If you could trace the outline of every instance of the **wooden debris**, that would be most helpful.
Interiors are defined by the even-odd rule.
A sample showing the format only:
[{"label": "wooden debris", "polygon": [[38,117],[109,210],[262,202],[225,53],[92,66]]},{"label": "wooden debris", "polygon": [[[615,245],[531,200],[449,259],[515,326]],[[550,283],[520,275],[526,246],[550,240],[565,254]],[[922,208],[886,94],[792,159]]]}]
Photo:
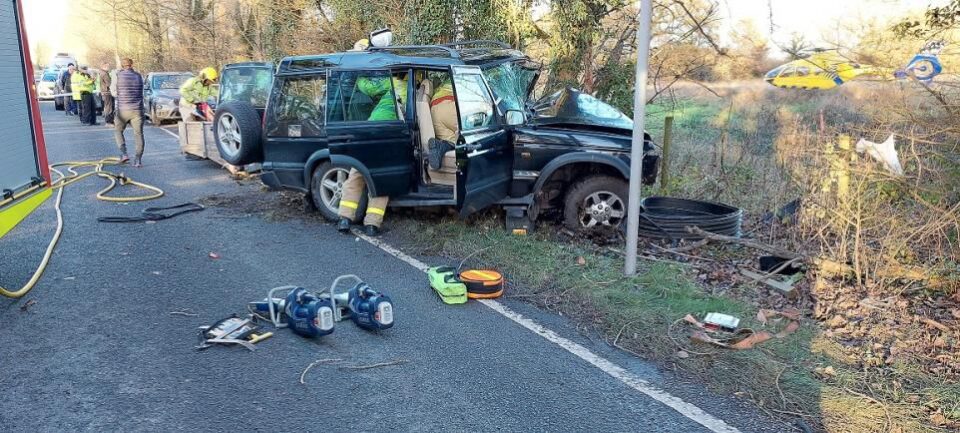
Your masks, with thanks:
[{"label": "wooden debris", "polygon": [[740,272],[744,275],[756,281],[764,283],[764,284],[777,290],[786,296],[791,297],[796,296],[796,290],[793,284],[774,279],[769,275],[760,274],[746,269],[741,268]]}]

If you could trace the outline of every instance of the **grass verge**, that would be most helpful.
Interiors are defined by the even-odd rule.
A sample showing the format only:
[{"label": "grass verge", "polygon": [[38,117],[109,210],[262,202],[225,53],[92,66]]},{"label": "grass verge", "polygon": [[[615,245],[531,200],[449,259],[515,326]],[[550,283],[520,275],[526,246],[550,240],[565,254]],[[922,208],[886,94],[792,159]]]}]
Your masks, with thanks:
[{"label": "grass verge", "polygon": [[469,256],[468,266],[496,268],[504,273],[512,284],[506,295],[573,319],[581,329],[599,332],[609,344],[687,375],[697,376],[712,391],[747,399],[784,423],[784,432],[796,428],[796,420],[801,420],[814,431],[847,432],[941,432],[921,404],[941,404],[947,412],[956,410],[960,389],[916,372],[904,372],[896,377],[878,377],[858,368],[835,341],[825,337],[815,321],[804,320],[800,330],[785,338],[769,341],[752,350],[732,351],[691,343],[679,320],[689,313],[701,319],[707,312],[722,312],[743,318],[742,326],[757,329],[765,327],[755,319],[759,307],[742,296],[748,289],[740,290],[738,297],[716,294],[696,283],[696,270],[691,264],[645,259],[636,277],[622,277],[623,256],[615,250],[584,239],[565,238],[557,227],[543,226],[537,233],[524,237],[512,236],[502,228],[502,218],[492,211],[466,222],[450,217],[439,219],[412,213],[391,216],[389,239],[421,254],[461,259]]}]

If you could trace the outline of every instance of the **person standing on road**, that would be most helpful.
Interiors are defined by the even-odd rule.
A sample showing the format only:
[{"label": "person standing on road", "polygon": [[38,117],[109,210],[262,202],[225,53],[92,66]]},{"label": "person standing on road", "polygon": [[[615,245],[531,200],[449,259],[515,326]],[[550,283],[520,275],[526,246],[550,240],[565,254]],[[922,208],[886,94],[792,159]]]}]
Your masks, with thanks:
[{"label": "person standing on road", "polygon": [[103,104],[103,111],[104,123],[109,126],[114,126],[114,103],[113,96],[111,92],[112,80],[110,65],[106,63],[101,65],[101,72],[99,76],[99,86]]},{"label": "person standing on road", "polygon": [[142,167],[142,157],[144,150],[143,123],[144,119],[143,90],[144,83],[141,75],[133,69],[133,60],[126,58],[121,61],[121,70],[117,72],[115,86],[116,112],[114,113],[115,139],[120,151],[122,163],[129,161],[124,135],[124,131],[129,122],[133,130],[136,144],[134,163],[134,167]]},{"label": "person standing on road", "polygon": [[61,97],[63,104],[66,117],[67,116],[71,116],[76,114],[76,105],[73,100],[72,91],[72,80],[71,82],[72,75],[75,71],[75,65],[71,62],[65,71],[63,71],[59,78],[61,93],[66,95]]},{"label": "person standing on road", "polygon": [[207,67],[202,70],[198,76],[189,79],[182,84],[180,88],[180,96],[179,109],[181,117],[184,121],[193,120],[198,120],[202,121],[209,120],[200,104],[206,104],[209,99],[215,96],[215,91],[214,84],[216,84],[219,77],[218,71],[212,67]]},{"label": "person standing on road", "polygon": [[96,111],[93,94],[95,84],[93,79],[89,74],[85,66],[81,71],[74,72],[71,77],[71,81],[73,100],[80,103],[80,118],[81,124],[88,126],[97,125],[96,118]]}]

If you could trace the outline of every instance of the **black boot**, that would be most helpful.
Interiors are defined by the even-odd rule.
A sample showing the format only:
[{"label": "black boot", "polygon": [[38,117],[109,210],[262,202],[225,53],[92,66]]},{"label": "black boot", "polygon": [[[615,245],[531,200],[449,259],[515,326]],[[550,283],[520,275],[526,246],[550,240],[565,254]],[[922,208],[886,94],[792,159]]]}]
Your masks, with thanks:
[{"label": "black boot", "polygon": [[341,218],[337,226],[337,230],[342,233],[346,233],[350,231],[351,222],[349,219],[345,218]]},{"label": "black boot", "polygon": [[373,237],[379,236],[380,232],[380,230],[377,226],[371,225],[366,225],[364,228],[365,235]]}]

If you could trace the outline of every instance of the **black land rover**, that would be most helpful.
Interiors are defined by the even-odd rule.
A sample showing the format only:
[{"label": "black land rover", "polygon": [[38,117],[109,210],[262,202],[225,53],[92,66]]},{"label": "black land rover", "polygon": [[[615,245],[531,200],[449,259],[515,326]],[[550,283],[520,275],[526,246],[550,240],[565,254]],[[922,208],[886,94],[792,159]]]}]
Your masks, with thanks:
[{"label": "black land rover", "polygon": [[[502,42],[469,41],[446,45],[420,46],[395,46],[331,54],[285,58],[278,64],[263,120],[249,103],[236,102],[220,105],[213,126],[222,157],[233,165],[262,162],[262,181],[270,187],[303,191],[326,218],[336,220],[341,188],[351,167],[363,174],[371,194],[391,196],[390,207],[454,206],[464,216],[496,204],[508,208],[508,214],[531,222],[547,212],[563,215],[564,224],[575,231],[600,226],[619,226],[626,218],[632,121],[617,109],[589,95],[567,87],[534,101],[530,99],[539,74],[539,65]],[[436,89],[451,82],[459,121],[459,136],[438,170],[428,164],[428,142],[435,134],[429,103]],[[396,100],[386,118],[373,112],[385,108],[362,91],[364,81],[378,78],[391,83]],[[651,185],[657,177],[658,160],[651,137],[645,133],[643,182]]]}]

